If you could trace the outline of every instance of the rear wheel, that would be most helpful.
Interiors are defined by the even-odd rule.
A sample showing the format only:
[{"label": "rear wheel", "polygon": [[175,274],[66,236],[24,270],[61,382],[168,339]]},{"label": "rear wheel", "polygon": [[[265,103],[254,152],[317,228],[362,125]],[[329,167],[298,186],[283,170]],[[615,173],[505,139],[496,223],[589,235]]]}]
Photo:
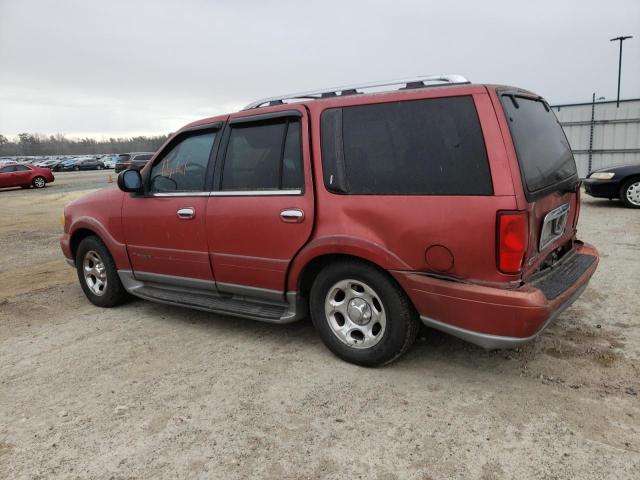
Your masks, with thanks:
[{"label": "rear wheel", "polygon": [[620,190],[620,197],[622,201],[627,207],[634,208],[640,208],[640,178],[633,178],[624,182]]},{"label": "rear wheel", "polygon": [[77,250],[75,263],[80,284],[87,298],[94,304],[101,307],[112,307],[123,303],[127,299],[128,295],[121,282],[114,262],[107,248],[97,236],[88,236],[82,240]]},{"label": "rear wheel", "polygon": [[81,169],[77,166],[75,166],[74,169],[75,171],[79,171]]},{"label": "rear wheel", "polygon": [[413,343],[419,330],[419,324],[416,312],[403,291],[389,276],[374,267],[358,261],[346,261],[329,265],[319,273],[312,287],[310,299],[311,315],[314,325],[326,346],[336,355],[346,361],[363,366],[372,367],[390,363],[406,352]]},{"label": "rear wheel", "polygon": [[101,165],[97,165],[97,170],[102,170],[103,167]]},{"label": "rear wheel", "polygon": [[41,176],[38,176],[33,179],[32,184],[35,188],[44,188],[46,185],[46,180],[45,178]]}]

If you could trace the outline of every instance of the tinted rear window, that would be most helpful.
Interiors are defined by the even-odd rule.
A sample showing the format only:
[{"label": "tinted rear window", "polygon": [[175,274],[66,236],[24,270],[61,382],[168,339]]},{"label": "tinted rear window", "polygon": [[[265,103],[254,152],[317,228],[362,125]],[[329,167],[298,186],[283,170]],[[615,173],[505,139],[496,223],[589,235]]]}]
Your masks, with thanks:
[{"label": "tinted rear window", "polygon": [[405,195],[489,195],[493,192],[486,151],[475,106],[471,96],[397,102],[331,109],[324,112],[322,118],[322,148],[325,183],[328,189],[353,194]]},{"label": "tinted rear window", "polygon": [[543,101],[525,97],[501,95],[501,99],[504,110],[508,120],[511,134],[515,147],[522,175],[528,191],[532,193],[544,189],[576,175],[576,167],[572,152],[563,130],[551,109],[547,107]]}]

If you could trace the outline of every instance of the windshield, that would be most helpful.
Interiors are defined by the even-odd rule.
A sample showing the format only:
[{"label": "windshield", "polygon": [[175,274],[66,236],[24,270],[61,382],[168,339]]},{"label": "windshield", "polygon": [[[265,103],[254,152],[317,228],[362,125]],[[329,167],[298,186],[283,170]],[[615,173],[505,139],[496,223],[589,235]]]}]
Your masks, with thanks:
[{"label": "windshield", "polygon": [[576,167],[572,152],[563,130],[554,114],[548,106],[542,99],[503,94],[501,100],[508,121],[511,134],[526,187],[529,193],[534,193],[557,184],[569,178],[576,176]]}]

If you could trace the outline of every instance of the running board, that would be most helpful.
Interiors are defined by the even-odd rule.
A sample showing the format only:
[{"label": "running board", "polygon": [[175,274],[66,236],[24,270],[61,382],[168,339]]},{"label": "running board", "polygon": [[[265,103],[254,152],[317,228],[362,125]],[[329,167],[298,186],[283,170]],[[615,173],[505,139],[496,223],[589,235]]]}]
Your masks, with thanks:
[{"label": "running board", "polygon": [[214,313],[234,316],[272,323],[288,323],[298,320],[302,317],[303,308],[298,308],[298,299],[295,292],[287,292],[287,302],[268,301],[263,299],[231,294],[221,294],[211,289],[192,288],[140,280],[135,277],[132,271],[124,270],[119,270],[118,274],[125,289],[131,294],[144,299],[156,302],[195,309]]}]

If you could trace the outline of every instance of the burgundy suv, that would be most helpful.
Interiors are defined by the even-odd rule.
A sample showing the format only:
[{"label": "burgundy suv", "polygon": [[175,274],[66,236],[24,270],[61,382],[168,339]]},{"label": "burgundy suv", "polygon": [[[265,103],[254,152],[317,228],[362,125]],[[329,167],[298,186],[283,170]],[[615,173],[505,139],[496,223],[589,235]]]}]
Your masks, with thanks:
[{"label": "burgundy suv", "polygon": [[[597,250],[575,238],[579,209],[579,184],[575,163],[565,135],[546,101],[536,94],[512,87],[471,84],[456,74],[292,94],[259,101],[239,112],[193,122],[174,134],[141,172],[128,169],[118,177],[119,190],[105,189],[73,202],[66,207],[62,251],[77,271],[82,288],[91,302],[104,307],[119,305],[130,294],[153,301],[275,323],[293,322],[309,314],[324,343],[340,358],[368,367],[394,361],[412,345],[421,323],[487,348],[510,348],[531,340],[581,294],[599,263]],[[402,88],[373,93],[362,92],[393,85]]]}]

